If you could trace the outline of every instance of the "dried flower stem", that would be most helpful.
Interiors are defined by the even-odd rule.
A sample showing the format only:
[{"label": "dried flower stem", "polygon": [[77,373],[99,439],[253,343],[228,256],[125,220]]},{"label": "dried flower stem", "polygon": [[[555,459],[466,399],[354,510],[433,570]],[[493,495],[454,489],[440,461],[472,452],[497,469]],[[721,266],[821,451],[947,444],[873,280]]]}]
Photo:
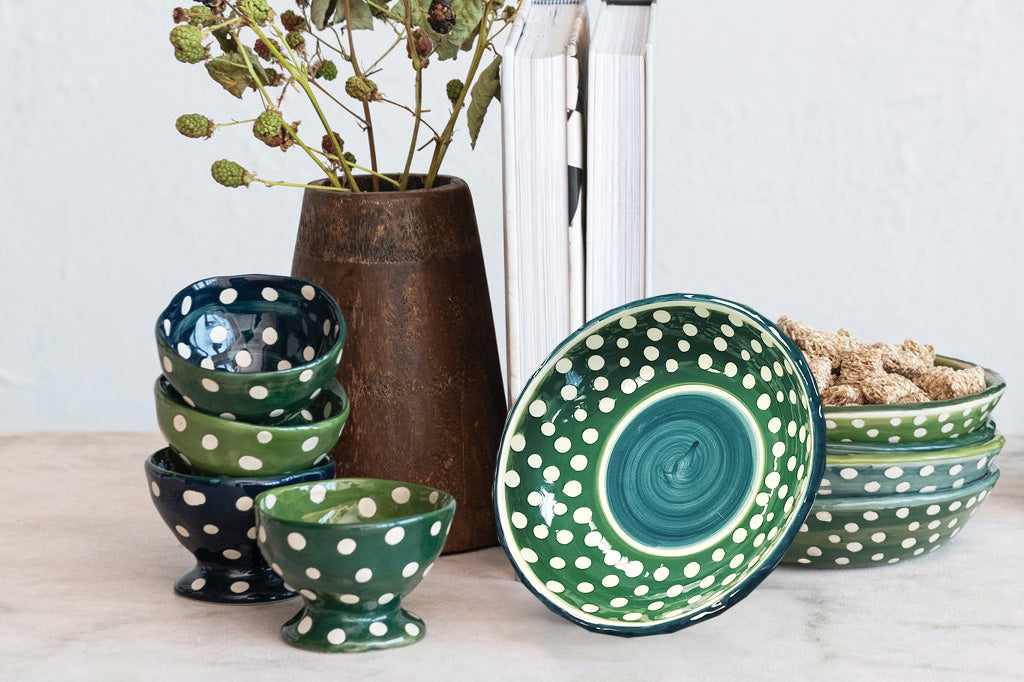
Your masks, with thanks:
[{"label": "dried flower stem", "polygon": [[261,183],[268,186],[274,185],[310,189],[337,191],[348,192],[353,191],[346,187],[336,186],[313,185],[307,184],[268,180],[260,178],[257,178],[252,181]]},{"label": "dried flower stem", "polygon": [[[337,177],[312,151],[299,137],[291,126],[287,126],[291,136],[295,141],[326,174],[332,185],[341,186]],[[267,92],[257,74],[245,49],[240,49],[239,51],[249,71],[251,77],[266,101],[266,107],[272,106],[273,100]],[[254,23],[253,27],[272,51],[277,52],[272,43],[261,33]],[[237,44],[241,45],[236,31],[231,31],[232,37]],[[276,56],[281,57],[279,51]]]},{"label": "dried flower stem", "polygon": [[480,29],[472,60],[466,77],[463,81],[465,86],[453,106],[452,113],[444,130],[438,139],[427,175],[424,181],[424,188],[432,187],[440,168],[441,163],[452,141],[455,125],[477,72],[483,55],[489,44],[488,34],[493,23],[492,10],[494,6],[494,0],[487,0],[484,6]]},{"label": "dried flower stem", "polygon": [[[378,170],[374,134],[369,102],[363,102],[364,118],[366,126],[365,131],[367,136],[372,170],[373,168],[372,183],[372,191],[379,191],[379,183],[377,175]],[[350,63],[356,76],[364,77],[358,63],[351,24],[350,0],[344,0],[346,24],[346,29],[349,45]]]},{"label": "dried flower stem", "polygon": [[[274,56],[284,67],[303,90],[316,112],[318,117],[325,128],[339,157],[339,163],[346,177],[347,183],[352,190],[358,192],[359,188],[352,175],[350,165],[343,157],[341,144],[337,141],[336,136],[310,87],[305,71],[296,68],[293,63],[285,58],[271,40],[253,23],[252,28]],[[326,174],[332,185],[340,186],[340,182],[334,172],[327,168],[309,151],[307,147],[303,146]],[[287,42],[277,27],[273,27],[278,36],[287,47]],[[289,46],[289,54],[291,50]]]},{"label": "dried flower stem", "polygon": [[407,159],[401,176],[399,190],[407,190],[411,167],[415,153],[419,130],[423,112],[422,105],[422,75],[423,67],[416,39],[413,33],[410,17],[411,13],[410,0],[402,0],[404,7],[404,17],[405,31],[408,48],[412,59],[415,73],[414,97],[415,101],[414,124]]}]

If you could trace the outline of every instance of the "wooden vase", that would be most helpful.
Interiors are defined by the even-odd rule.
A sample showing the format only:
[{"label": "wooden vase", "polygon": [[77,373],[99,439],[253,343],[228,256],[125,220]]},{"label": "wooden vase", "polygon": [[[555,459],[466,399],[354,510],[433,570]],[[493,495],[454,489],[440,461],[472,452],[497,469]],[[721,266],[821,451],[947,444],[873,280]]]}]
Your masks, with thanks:
[{"label": "wooden vase", "polygon": [[[441,176],[431,189],[348,192],[306,189],[303,201],[291,274],[320,284],[338,300],[349,330],[337,376],[351,398],[352,410],[342,438],[332,451],[339,477],[371,477],[419,483],[453,493],[458,507],[445,549],[446,553],[497,545],[492,489],[497,450],[507,411],[482,253],[470,190],[461,179]],[[361,186],[369,188],[368,178],[360,178]]]}]

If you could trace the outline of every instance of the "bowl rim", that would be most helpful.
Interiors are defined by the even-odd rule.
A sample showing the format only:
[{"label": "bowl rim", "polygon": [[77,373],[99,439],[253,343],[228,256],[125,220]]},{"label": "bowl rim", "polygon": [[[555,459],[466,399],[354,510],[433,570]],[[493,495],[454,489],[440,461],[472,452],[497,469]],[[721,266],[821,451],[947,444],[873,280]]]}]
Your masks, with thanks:
[{"label": "bowl rim", "polygon": [[994,420],[989,419],[984,425],[956,438],[946,438],[927,441],[909,441],[894,443],[866,441],[826,441],[826,454],[838,457],[875,456],[884,454],[894,457],[900,457],[940,452],[953,449],[960,449],[992,441],[999,433]]},{"label": "bowl rim", "polygon": [[[339,477],[320,481],[307,481],[282,486],[264,491],[255,497],[253,507],[257,514],[290,527],[305,528],[327,528],[364,530],[368,531],[410,522],[413,519],[428,519],[434,516],[442,516],[450,510],[454,512],[456,505],[456,498],[449,492],[429,486],[409,482],[365,477]],[[342,483],[361,483],[388,484],[387,494],[399,487],[416,488],[429,493],[434,492],[439,493],[438,503],[444,502],[442,506],[426,511],[372,521],[363,521],[348,523],[322,523],[314,521],[304,521],[282,517],[266,506],[267,499],[271,494],[278,498],[281,494],[291,495],[303,491],[308,492],[314,485],[322,485],[330,490]]]},{"label": "bowl rim", "polygon": [[[320,470],[335,466],[334,462],[329,458],[322,464],[314,464],[306,469],[263,477],[244,476],[240,477],[221,475],[209,475],[194,473],[185,473],[169,469],[153,461],[158,457],[167,453],[177,457],[182,456],[169,445],[156,451],[148,456],[145,461],[144,468],[149,472],[180,479],[196,481],[213,486],[228,482],[234,487],[239,487],[249,485],[260,485],[265,486],[278,480],[292,478],[306,474],[311,474]],[[301,482],[278,484],[276,486],[285,485],[301,484]]]},{"label": "bowl rim", "polygon": [[[930,402],[878,405],[880,404],[844,406],[823,406],[826,418],[834,421],[838,419],[853,419],[874,413],[899,415],[912,414],[925,410],[934,410],[939,411],[945,408],[952,408],[975,400],[984,401],[998,397],[1006,389],[1006,382],[1000,374],[982,365],[986,381],[986,390],[957,398]],[[976,364],[948,356],[936,355],[936,366],[947,366],[960,369],[976,366]]]},{"label": "bowl rim", "polygon": [[894,495],[872,496],[837,496],[833,495],[816,497],[812,512],[825,511],[864,511],[939,504],[978,493],[995,485],[1000,475],[1000,469],[992,466],[982,477],[959,488],[949,488],[929,493],[903,493]]},{"label": "bowl rim", "polygon": [[[239,377],[238,383],[247,383],[271,376],[278,377],[286,377],[297,376],[307,369],[315,369],[340,353],[347,336],[347,325],[343,314],[337,301],[326,289],[311,281],[291,276],[251,273],[247,274],[211,276],[197,280],[177,291],[158,315],[154,330],[159,349],[169,353],[185,362],[201,375],[223,381],[228,377]],[[252,280],[258,282],[294,282],[303,286],[310,285],[328,301],[328,306],[336,316],[339,327],[338,339],[325,351],[307,362],[293,366],[285,370],[272,370],[261,372],[230,372],[223,370],[205,368],[193,361],[180,355],[165,334],[162,321],[168,317],[168,312],[180,304],[179,299],[202,284],[208,285],[222,284],[235,279]]]},{"label": "bowl rim", "polygon": [[218,429],[223,428],[246,434],[266,431],[283,436],[309,434],[332,428],[347,421],[351,408],[351,404],[346,392],[335,376],[322,388],[342,401],[342,409],[328,417],[319,419],[309,423],[293,425],[280,424],[274,425],[255,423],[241,419],[232,420],[208,413],[175,400],[166,389],[165,383],[174,388],[166,376],[162,374],[154,382],[154,393],[156,400],[156,408],[158,412],[165,410],[179,410],[185,412],[187,420],[194,420]]},{"label": "bowl rim", "polygon": [[904,466],[914,463],[929,463],[972,458],[981,455],[1001,451],[1005,444],[1006,438],[1002,433],[995,433],[992,438],[979,443],[973,443],[963,447],[938,450],[916,451],[886,457],[882,453],[864,454],[847,454],[837,455],[837,459],[831,459],[826,452],[826,469],[850,466]]}]

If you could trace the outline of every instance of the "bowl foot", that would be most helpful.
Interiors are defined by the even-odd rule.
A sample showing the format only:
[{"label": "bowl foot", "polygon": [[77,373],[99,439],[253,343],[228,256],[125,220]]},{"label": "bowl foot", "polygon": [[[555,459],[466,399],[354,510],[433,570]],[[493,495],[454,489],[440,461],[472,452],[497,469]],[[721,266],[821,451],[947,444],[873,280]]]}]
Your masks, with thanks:
[{"label": "bowl foot", "polygon": [[303,608],[280,629],[286,642],[299,648],[325,652],[358,652],[399,647],[417,642],[424,636],[425,626],[422,620],[401,608],[394,608],[389,611],[363,611],[357,612],[323,607],[315,601],[306,600]]},{"label": "bowl foot", "polygon": [[174,589],[177,594],[187,598],[208,602],[236,604],[269,602],[296,597],[296,593],[286,588],[282,580],[268,566],[252,569],[229,568],[213,564],[198,562],[196,566],[181,577],[176,583]]}]

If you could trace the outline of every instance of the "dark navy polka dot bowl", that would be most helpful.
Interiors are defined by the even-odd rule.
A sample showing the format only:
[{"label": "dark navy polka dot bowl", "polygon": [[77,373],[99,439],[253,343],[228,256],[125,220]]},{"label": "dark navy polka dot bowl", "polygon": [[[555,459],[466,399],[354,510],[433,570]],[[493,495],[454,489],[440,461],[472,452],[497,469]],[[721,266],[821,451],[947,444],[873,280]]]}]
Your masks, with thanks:
[{"label": "dark navy polka dot bowl", "polygon": [[271,569],[259,551],[255,527],[254,500],[260,493],[282,485],[332,479],[336,470],[330,460],[301,472],[258,478],[211,477],[194,474],[189,466],[169,447],[149,456],[144,464],[152,500],[159,513],[180,543],[194,555],[197,564],[177,581],[174,588],[177,594],[196,600],[223,603],[254,603],[272,601],[296,596]]},{"label": "dark navy polka dot bowl", "polygon": [[333,379],[340,358],[347,328],[337,303],[324,289],[304,280],[282,276],[252,274],[209,278],[193,283],[179,292],[160,315],[155,330],[163,373],[188,405],[204,412],[226,418],[253,421],[280,419],[298,411]]}]

